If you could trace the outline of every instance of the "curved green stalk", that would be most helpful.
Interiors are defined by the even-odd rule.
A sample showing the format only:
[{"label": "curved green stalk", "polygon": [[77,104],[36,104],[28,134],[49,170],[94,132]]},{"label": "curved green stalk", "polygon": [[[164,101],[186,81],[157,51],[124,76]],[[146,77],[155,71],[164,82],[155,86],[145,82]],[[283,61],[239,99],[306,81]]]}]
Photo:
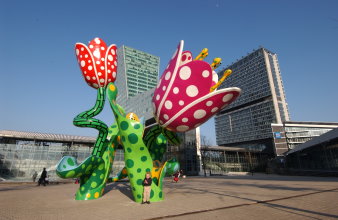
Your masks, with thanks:
[{"label": "curved green stalk", "polygon": [[73,123],[75,126],[82,127],[88,127],[97,129],[99,132],[99,134],[93,148],[92,155],[95,156],[101,157],[105,151],[105,141],[107,137],[108,133],[108,128],[106,124],[100,120],[98,119],[92,118],[95,116],[99,114],[103,109],[105,101],[105,88],[101,87],[97,89],[97,97],[95,105],[89,110],[83,112],[78,115],[74,118]]}]

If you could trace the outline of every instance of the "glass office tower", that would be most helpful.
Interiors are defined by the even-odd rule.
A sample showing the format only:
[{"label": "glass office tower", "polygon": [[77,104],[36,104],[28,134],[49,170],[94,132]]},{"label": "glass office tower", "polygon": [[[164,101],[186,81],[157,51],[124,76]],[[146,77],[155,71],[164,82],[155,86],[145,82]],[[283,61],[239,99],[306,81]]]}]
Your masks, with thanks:
[{"label": "glass office tower", "polygon": [[264,48],[259,48],[251,53],[225,68],[218,73],[221,78],[224,70],[229,69],[233,71],[232,75],[222,84],[221,88],[232,87],[234,86],[242,89],[242,93],[240,97],[215,117],[216,139],[218,145],[255,148],[263,149],[268,152],[273,153],[272,135],[271,128],[271,123],[280,123],[290,120],[283,84],[279,67],[277,55],[274,53]]},{"label": "glass office tower", "polygon": [[118,72],[116,82],[115,82],[119,92],[117,99],[117,101],[121,106],[126,107],[126,100],[136,95],[144,92],[156,87],[158,79],[159,74],[159,70],[160,58],[145,52],[128,47],[123,45],[119,48],[117,52],[118,58]]}]

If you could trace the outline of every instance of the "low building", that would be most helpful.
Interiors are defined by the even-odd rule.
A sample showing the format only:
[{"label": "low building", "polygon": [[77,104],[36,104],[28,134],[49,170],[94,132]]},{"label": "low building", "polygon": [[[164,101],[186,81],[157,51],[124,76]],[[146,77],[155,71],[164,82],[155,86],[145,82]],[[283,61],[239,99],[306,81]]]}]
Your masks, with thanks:
[{"label": "low building", "polygon": [[287,168],[292,169],[310,171],[318,172],[319,171],[326,173],[330,172],[335,173],[338,177],[338,127],[332,130],[298,146],[286,153],[286,164]]},{"label": "low building", "polygon": [[322,122],[307,122],[291,121],[287,121],[280,124],[271,124],[272,131],[273,135],[274,148],[276,156],[280,156],[288,151],[293,149],[297,146],[306,142],[314,138],[332,130],[333,129],[338,127],[338,123]]},{"label": "low building", "polygon": [[[56,165],[63,156],[73,156],[80,162],[82,161],[90,155],[96,139],[95,137],[79,136],[58,134],[54,134],[31,132],[0,130],[0,175],[1,179],[16,181],[32,181],[32,178],[35,172],[40,174],[43,168],[46,168],[52,180],[58,179],[55,170]],[[123,152],[120,148],[116,154],[114,163],[119,164],[120,167],[115,166],[115,170],[124,165]]]},{"label": "low building", "polygon": [[202,158],[202,167],[205,175],[225,175],[231,172],[264,172],[269,158],[269,155],[265,153],[259,149],[249,149],[241,147],[237,147],[211,146],[201,146]]}]

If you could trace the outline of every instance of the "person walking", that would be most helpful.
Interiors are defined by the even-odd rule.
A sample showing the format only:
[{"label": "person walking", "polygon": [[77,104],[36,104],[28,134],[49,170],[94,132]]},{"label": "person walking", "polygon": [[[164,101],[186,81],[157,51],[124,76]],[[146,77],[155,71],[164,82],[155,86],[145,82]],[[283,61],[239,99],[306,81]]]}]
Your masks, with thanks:
[{"label": "person walking", "polygon": [[144,203],[150,204],[150,196],[152,180],[150,172],[147,172],[144,180],[143,181],[144,190],[143,195],[143,199],[142,204],[146,204]]},{"label": "person walking", "polygon": [[42,183],[45,187],[46,185],[46,181],[47,173],[46,168],[43,168],[43,170],[40,177],[38,182],[38,186],[40,186]]}]

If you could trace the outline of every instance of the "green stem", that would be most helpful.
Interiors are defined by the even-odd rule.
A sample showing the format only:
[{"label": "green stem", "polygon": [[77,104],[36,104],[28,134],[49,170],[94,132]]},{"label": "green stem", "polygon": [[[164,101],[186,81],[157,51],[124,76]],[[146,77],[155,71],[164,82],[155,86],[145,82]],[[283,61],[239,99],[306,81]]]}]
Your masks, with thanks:
[{"label": "green stem", "polygon": [[102,111],[104,106],[105,100],[106,91],[105,88],[101,87],[101,88],[97,89],[97,97],[95,105],[89,110],[83,112],[78,115],[74,118],[73,123],[75,126],[82,127],[88,127],[97,129],[99,132],[99,134],[94,145],[93,152],[92,150],[92,155],[95,156],[102,157],[102,156],[105,151],[106,145],[104,144],[108,134],[108,127],[105,123],[100,120],[93,118],[93,117],[97,115]]}]

